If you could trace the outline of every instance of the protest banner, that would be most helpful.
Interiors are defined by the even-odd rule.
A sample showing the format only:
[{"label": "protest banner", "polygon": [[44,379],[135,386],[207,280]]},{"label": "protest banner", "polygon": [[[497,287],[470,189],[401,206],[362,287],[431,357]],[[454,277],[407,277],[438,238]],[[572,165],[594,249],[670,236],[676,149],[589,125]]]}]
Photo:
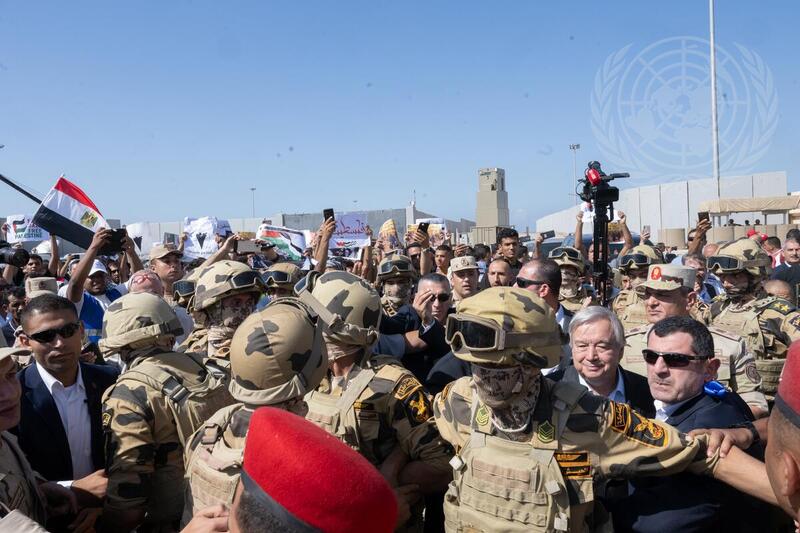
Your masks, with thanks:
[{"label": "protest banner", "polygon": [[361,248],[370,245],[371,241],[370,237],[366,235],[367,219],[366,212],[352,212],[348,213],[336,213],[336,227],[329,241],[330,256],[346,258],[356,260],[361,256]]},{"label": "protest banner", "polygon": [[33,215],[27,215],[20,214],[7,216],[4,228],[6,235],[6,240],[10,243],[37,242],[49,239],[49,233],[45,230],[32,222]]},{"label": "protest banner", "polygon": [[293,261],[299,261],[303,259],[303,253],[306,247],[306,237],[304,231],[266,224],[262,223],[259,227],[256,236],[258,240],[274,244],[279,254]]},{"label": "protest banner", "polygon": [[213,217],[208,217],[194,218],[186,217],[184,220],[184,227],[183,231],[188,234],[188,238],[185,244],[184,251],[184,256],[191,259],[204,258],[208,257],[219,249],[214,238],[216,234],[225,234],[225,223],[229,231],[230,227],[226,220],[221,221]]},{"label": "protest banner", "polygon": [[382,225],[380,229],[378,238],[383,241],[385,250],[393,250],[401,247],[399,236],[397,230],[396,225],[393,219],[387,219]]},{"label": "protest banner", "polygon": [[150,224],[146,222],[127,224],[125,228],[129,237],[134,243],[137,255],[141,257],[148,256],[150,250],[155,243],[155,240],[150,231]]},{"label": "protest banner", "polygon": [[430,245],[434,248],[442,244],[449,243],[450,235],[447,230],[445,220],[442,218],[418,218],[414,224],[409,224],[407,228],[406,240],[408,241],[411,235],[413,235],[417,230],[418,225],[423,222],[429,223],[427,234],[428,234],[430,241]]}]

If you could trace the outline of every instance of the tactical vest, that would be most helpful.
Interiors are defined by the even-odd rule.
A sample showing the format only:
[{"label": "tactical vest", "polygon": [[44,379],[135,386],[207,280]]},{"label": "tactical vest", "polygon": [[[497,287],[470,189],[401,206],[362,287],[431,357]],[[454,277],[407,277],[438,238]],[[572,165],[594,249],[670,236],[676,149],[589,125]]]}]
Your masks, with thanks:
[{"label": "tactical vest", "polygon": [[[39,483],[36,478],[34,472],[24,454],[17,444],[16,437],[5,431],[0,433],[0,437],[3,446],[15,460],[16,465],[9,465],[8,470],[16,471],[11,473],[0,472],[0,485],[8,499],[7,503],[0,501],[0,508],[4,514],[9,513],[15,509],[21,509],[27,516],[41,525],[45,525],[47,517],[44,503],[38,490]],[[17,531],[9,529],[8,531]]]},{"label": "tactical vest", "polygon": [[[202,359],[198,354],[161,353],[144,358],[141,362],[134,361],[133,365],[121,376],[121,380],[134,380],[162,393],[167,400],[167,406],[173,416],[181,444],[185,448],[189,438],[207,419],[217,411],[235,402],[228,390],[228,374],[211,359]],[[197,372],[197,381],[186,379],[189,372]],[[183,365],[176,364],[179,360]]]},{"label": "tactical vest", "polygon": [[184,510],[184,526],[196,512],[205,507],[217,504],[223,504],[230,508],[239,482],[243,461],[243,448],[230,448],[223,437],[234,414],[243,408],[243,404],[235,404],[221,410],[208,420],[200,430],[199,443],[189,458],[186,466],[187,488],[188,493]]},{"label": "tactical vest", "polygon": [[569,455],[580,455],[559,452],[559,442],[571,410],[587,389],[572,383],[560,382],[552,385],[551,396],[554,409],[551,421],[543,422],[532,428],[531,440],[524,442],[512,441],[491,435],[491,415],[486,407],[478,404],[477,394],[473,394],[470,440],[450,462],[454,469],[454,478],[448,488],[444,502],[445,524],[447,532],[477,532],[490,531],[523,532],[585,531],[585,517],[591,512],[594,501],[593,480],[590,474],[578,482],[579,503],[571,503],[569,491],[560,466],[569,465]]},{"label": "tactical vest", "polygon": [[776,298],[766,298],[754,301],[747,305],[741,306],[730,305],[723,307],[725,302],[724,298],[714,302],[711,307],[712,325],[741,335],[756,359],[756,367],[762,379],[761,391],[771,400],[777,392],[778,385],[785,360],[785,350],[776,350],[778,343],[774,334],[763,329],[759,316]]}]

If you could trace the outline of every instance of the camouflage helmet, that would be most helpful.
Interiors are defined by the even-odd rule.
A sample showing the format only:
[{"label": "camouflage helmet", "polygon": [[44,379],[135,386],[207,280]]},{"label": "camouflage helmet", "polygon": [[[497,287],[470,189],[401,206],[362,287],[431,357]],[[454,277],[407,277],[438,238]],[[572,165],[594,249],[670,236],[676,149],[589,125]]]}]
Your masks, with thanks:
[{"label": "camouflage helmet", "polygon": [[731,274],[746,271],[758,280],[768,276],[771,272],[771,258],[754,240],[747,238],[741,238],[722,245],[714,256],[707,258],[708,270],[716,275],[723,274]]},{"label": "camouflage helmet", "polygon": [[264,285],[257,271],[243,263],[227,260],[222,260],[202,268],[196,277],[196,284],[191,306],[194,311],[206,309],[229,296],[247,293],[254,293],[259,294],[263,291]]},{"label": "camouflage helmet", "polygon": [[[300,268],[295,264],[288,262],[281,262],[273,265],[261,276],[267,288],[277,288],[291,290],[300,279],[302,274]],[[274,275],[270,273],[281,273],[284,275]],[[284,278],[288,278],[287,281],[278,281]]]},{"label": "camouflage helmet", "polygon": [[99,348],[104,355],[114,354],[127,347],[132,348],[145,347],[153,344],[165,335],[178,336],[184,333],[183,329],[177,316],[168,303],[162,298],[153,294],[144,292],[128,294],[114,301],[105,311],[103,320],[102,337],[99,343]]},{"label": "camouflage helmet", "polygon": [[554,311],[541,297],[527,290],[514,287],[491,287],[459,302],[456,314],[449,315],[446,328],[446,338],[457,358],[470,362],[512,365],[529,364],[542,368],[555,366],[559,362],[566,339],[557,323]]},{"label": "camouflage helmet", "polygon": [[647,271],[651,264],[663,264],[664,260],[660,251],[655,247],[645,244],[641,244],[634,247],[623,256],[619,256],[619,268],[624,272],[632,270],[642,270]]},{"label": "camouflage helmet", "polygon": [[348,272],[330,271],[320,275],[317,271],[313,271],[294,288],[297,296],[313,310],[326,323],[325,332],[328,339],[341,344],[368,347],[378,340],[378,329],[381,318],[381,301],[378,292],[363,279]]},{"label": "camouflage helmet", "polygon": [[321,337],[321,328],[316,328],[316,322],[309,309],[296,298],[288,297],[274,301],[261,311],[251,315],[238,327],[231,341],[230,352],[231,375],[230,392],[237,401],[258,405],[270,405],[302,397],[317,387],[325,375],[327,367],[327,356]]},{"label": "camouflage helmet", "polygon": [[406,279],[413,280],[417,275],[410,258],[404,255],[396,254],[392,254],[381,261],[378,266],[377,279],[379,283],[391,279]]},{"label": "camouflage helmet", "polygon": [[548,254],[548,258],[553,260],[561,267],[565,267],[570,266],[576,268],[579,274],[582,275],[585,271],[586,266],[581,252],[575,248],[566,246],[562,246],[555,248]]}]

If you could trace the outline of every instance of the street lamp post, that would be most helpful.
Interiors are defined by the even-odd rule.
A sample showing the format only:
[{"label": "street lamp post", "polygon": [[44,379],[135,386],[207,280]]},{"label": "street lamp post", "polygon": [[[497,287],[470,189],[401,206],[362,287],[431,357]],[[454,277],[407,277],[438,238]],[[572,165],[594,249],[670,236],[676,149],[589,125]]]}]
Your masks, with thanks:
[{"label": "street lamp post", "polygon": [[570,144],[569,148],[573,153],[573,177],[574,181],[572,194],[574,198],[574,204],[577,205],[577,195],[575,191],[577,187],[578,180],[577,171],[577,152],[580,148],[580,144]]},{"label": "street lamp post", "polygon": [[251,187],[250,190],[252,194],[252,217],[255,218],[255,192],[256,188],[255,187]]}]

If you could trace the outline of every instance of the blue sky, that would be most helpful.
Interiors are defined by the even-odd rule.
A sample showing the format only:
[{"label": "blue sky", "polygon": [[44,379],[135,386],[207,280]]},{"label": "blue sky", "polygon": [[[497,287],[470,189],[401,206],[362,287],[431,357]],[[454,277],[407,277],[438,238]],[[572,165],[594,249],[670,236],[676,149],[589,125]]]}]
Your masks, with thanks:
[{"label": "blue sky", "polygon": [[[478,168],[496,166],[506,169],[513,223],[523,229],[541,215],[571,205],[572,158],[567,144],[580,142],[579,169],[590,159],[604,158],[591,127],[594,76],[610,55],[630,43],[632,52],[659,40],[679,36],[708,37],[707,3],[685,0],[673,2],[336,2],[0,2],[0,145],[0,172],[44,194],[61,172],[83,187],[107,217],[132,222],[177,220],[187,215],[250,216],[250,187],[256,186],[257,214],[398,207],[406,204],[415,188],[419,208],[450,217],[474,218]],[[736,42],[755,52],[773,74],[778,124],[764,153],[753,166],[755,171],[788,170],[790,189],[800,189],[794,170],[800,162],[793,125],[800,123],[797,21],[800,3],[788,0],[768,3],[725,1],[717,3],[717,45],[732,50]],[[2,185],[0,214],[33,211],[28,200]],[[629,185],[653,182],[654,176],[634,176]]]}]

